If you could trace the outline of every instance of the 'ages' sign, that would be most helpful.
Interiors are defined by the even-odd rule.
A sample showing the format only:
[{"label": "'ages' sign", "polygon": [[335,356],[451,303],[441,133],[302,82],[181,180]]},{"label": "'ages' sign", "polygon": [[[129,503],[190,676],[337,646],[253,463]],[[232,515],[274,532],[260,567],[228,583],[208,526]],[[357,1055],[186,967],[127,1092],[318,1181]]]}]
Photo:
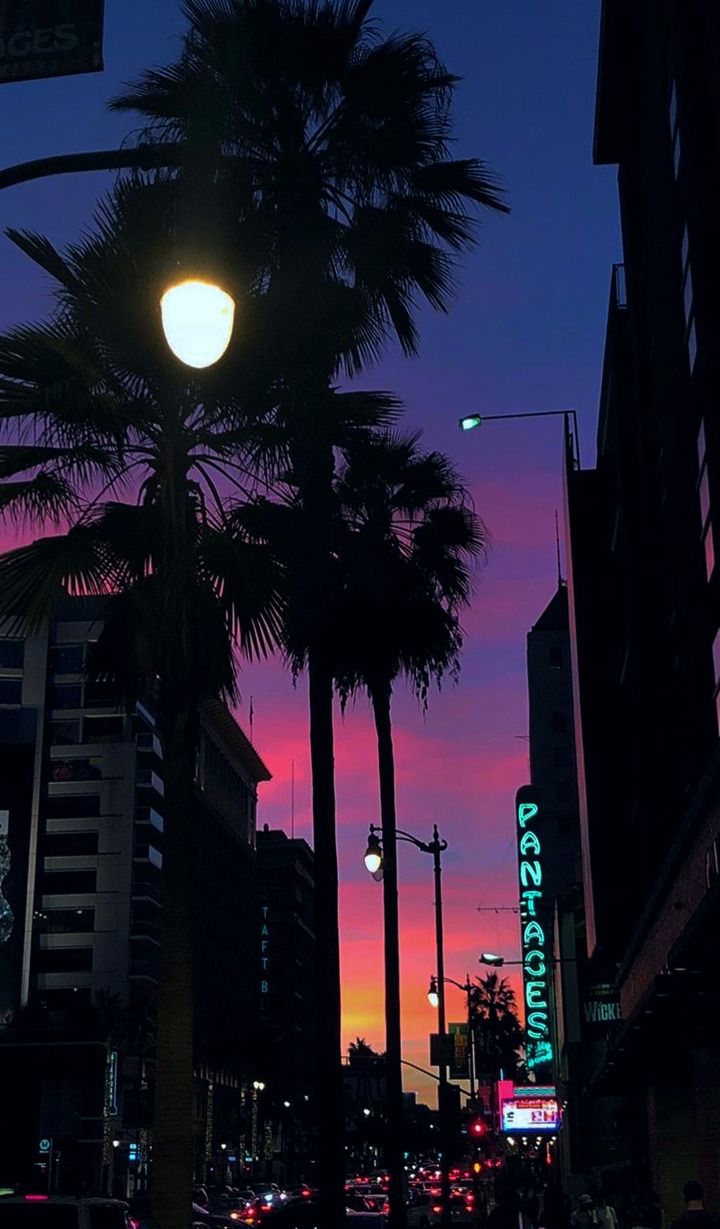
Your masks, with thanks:
[{"label": "'ages' sign", "polygon": [[104,0],[0,0],[0,83],[6,83],[100,71],[103,67],[102,48]]}]

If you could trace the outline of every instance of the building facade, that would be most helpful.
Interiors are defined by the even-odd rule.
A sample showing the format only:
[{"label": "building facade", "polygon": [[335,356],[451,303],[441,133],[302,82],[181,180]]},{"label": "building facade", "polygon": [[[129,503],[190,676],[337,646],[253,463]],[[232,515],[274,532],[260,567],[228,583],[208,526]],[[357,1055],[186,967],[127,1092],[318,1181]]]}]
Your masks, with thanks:
[{"label": "building facade", "polygon": [[[0,1059],[4,1086],[14,1090],[16,1112],[3,1118],[0,1161],[10,1182],[34,1169],[55,1189],[112,1188],[123,1193],[142,1188],[146,1182],[152,1097],[154,1006],[159,964],[159,915],[162,903],[163,757],[150,709],[139,703],[128,713],[110,686],[89,681],[86,671],[87,653],[100,631],[98,602],[72,599],[61,604],[46,633],[23,639],[0,635],[0,815],[7,851],[2,892],[10,919],[0,937]],[[257,784],[270,776],[242,731],[219,703],[204,706],[197,777],[195,923],[197,1118],[197,1170],[203,1177],[212,1149],[212,1103],[223,1104],[222,1089],[239,1090],[251,1040],[249,1025],[254,997],[252,885]],[[39,1140],[50,1146],[38,1155]]]},{"label": "building facade", "polygon": [[720,1047],[716,1039],[717,959],[714,938],[719,918],[720,760],[717,705],[720,688],[720,573],[716,565],[720,527],[720,356],[717,351],[719,244],[713,203],[720,175],[720,11],[713,0],[605,0],[602,11],[595,136],[595,162],[617,165],[624,259],[612,272],[595,469],[567,473],[570,615],[588,955],[600,980],[612,979],[620,1008],[588,1079],[587,1095],[612,1097],[617,1156],[602,1159],[608,1173],[623,1161],[658,1191],[667,1210],[678,1206],[683,1182],[693,1176],[704,1182],[711,1208],[720,1206]]},{"label": "building facade", "polygon": [[255,1171],[264,1160],[266,1171],[282,1179],[312,1179],[311,1156],[315,1125],[316,1051],[315,1014],[316,1009],[315,880],[314,852],[304,839],[288,837],[284,831],[265,826],[257,832],[256,895],[257,923],[257,1071],[264,1086],[260,1098],[261,1122],[264,1126],[265,1156],[254,1155]]}]

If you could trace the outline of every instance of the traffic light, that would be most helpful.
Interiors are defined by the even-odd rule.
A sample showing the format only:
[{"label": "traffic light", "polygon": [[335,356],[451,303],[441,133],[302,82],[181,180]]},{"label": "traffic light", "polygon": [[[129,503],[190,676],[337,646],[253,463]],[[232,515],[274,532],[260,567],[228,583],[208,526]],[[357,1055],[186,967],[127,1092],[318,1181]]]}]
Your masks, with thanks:
[{"label": "traffic light", "polygon": [[487,1125],[482,1117],[475,1117],[470,1120],[467,1127],[468,1135],[472,1138],[478,1140],[485,1136],[487,1132]]}]

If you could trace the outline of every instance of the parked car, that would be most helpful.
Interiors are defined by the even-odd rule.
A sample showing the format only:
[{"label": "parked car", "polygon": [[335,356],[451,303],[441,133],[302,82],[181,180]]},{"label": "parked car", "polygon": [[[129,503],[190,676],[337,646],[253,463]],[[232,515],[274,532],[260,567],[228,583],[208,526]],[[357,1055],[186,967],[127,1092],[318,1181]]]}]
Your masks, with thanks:
[{"label": "parked car", "polygon": [[[260,1229],[317,1229],[319,1221],[318,1212],[319,1206],[317,1198],[310,1197],[289,1200],[277,1207],[267,1206],[253,1207],[246,1218],[246,1223]],[[345,1215],[346,1229],[385,1229],[385,1217],[379,1213],[364,1211],[355,1211],[348,1209]]]},{"label": "parked car", "polygon": [[128,1205],[121,1201],[108,1198],[84,1198],[51,1196],[43,1194],[28,1194],[24,1195],[0,1197],[0,1229],[131,1229]]}]

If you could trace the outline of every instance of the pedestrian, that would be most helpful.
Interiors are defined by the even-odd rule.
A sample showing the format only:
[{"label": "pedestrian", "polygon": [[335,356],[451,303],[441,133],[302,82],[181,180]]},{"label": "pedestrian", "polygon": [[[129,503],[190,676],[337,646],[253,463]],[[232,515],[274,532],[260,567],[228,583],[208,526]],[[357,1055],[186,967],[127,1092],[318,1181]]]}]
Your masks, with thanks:
[{"label": "pedestrian", "polygon": [[575,1229],[594,1229],[594,1202],[592,1197],[588,1194],[582,1194],[579,1199],[577,1207],[571,1217],[571,1226]]},{"label": "pedestrian", "polygon": [[605,1196],[601,1194],[596,1199],[594,1211],[594,1222],[598,1227],[598,1229],[618,1229],[618,1219],[615,1208],[609,1205]]},{"label": "pedestrian", "polygon": [[702,1185],[697,1180],[688,1180],[685,1184],[683,1190],[683,1197],[686,1207],[684,1211],[672,1221],[670,1229],[714,1229],[715,1223],[713,1217],[704,1209],[704,1193]]}]

